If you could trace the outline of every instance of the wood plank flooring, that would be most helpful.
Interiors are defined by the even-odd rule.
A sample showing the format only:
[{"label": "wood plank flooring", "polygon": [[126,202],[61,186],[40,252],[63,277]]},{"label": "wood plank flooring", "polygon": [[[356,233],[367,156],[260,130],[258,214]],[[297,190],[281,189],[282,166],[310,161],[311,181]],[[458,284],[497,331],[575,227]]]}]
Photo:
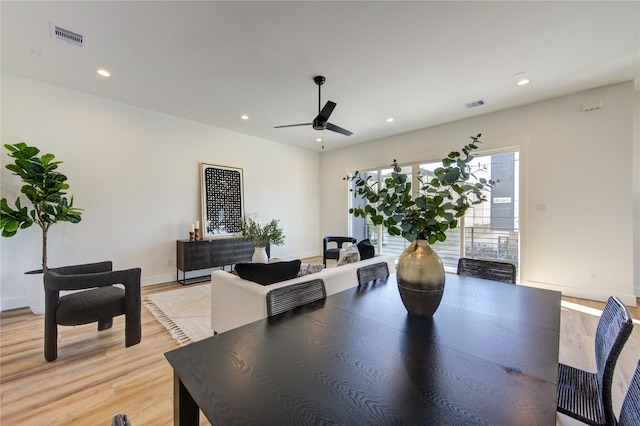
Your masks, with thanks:
[{"label": "wood plank flooring", "polygon": [[[57,361],[49,363],[43,358],[43,317],[34,315],[26,308],[0,313],[0,424],[16,426],[25,425],[110,425],[112,417],[118,413],[126,413],[134,426],[149,425],[171,425],[173,421],[172,382],[172,369],[162,354],[178,347],[169,334],[143,306],[142,311],[143,342],[130,348],[124,347],[124,318],[115,318],[111,329],[98,333],[95,324],[72,327],[59,327],[59,352]],[[570,316],[563,314],[560,361],[587,369],[594,370],[593,339],[597,317],[587,314],[570,312]],[[627,388],[629,379],[640,355],[640,324],[636,324],[634,332],[622,355],[616,374],[614,400],[618,410]],[[177,282],[143,287],[143,296],[182,287]],[[601,309],[602,303],[567,298],[572,302]],[[578,424],[560,415],[558,425]],[[640,318],[637,308],[632,310],[634,318]],[[201,425],[210,424],[201,416]]]}]

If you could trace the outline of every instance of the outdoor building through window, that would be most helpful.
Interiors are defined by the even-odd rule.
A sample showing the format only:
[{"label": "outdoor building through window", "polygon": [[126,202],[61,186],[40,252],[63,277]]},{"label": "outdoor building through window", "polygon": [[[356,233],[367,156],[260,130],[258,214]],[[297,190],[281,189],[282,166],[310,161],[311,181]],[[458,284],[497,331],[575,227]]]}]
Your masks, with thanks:
[{"label": "outdoor building through window", "polygon": [[[479,156],[474,159],[472,168],[475,179],[485,178],[499,181],[491,191],[487,192],[487,201],[468,210],[464,218],[458,222],[458,227],[447,231],[447,239],[443,242],[437,242],[431,246],[439,255],[447,271],[455,272],[459,257],[490,260],[513,263],[519,273],[519,222],[518,218],[519,186],[519,152],[506,152],[497,154]],[[393,256],[398,258],[410,243],[401,236],[390,236],[384,227],[372,225],[371,220],[350,215],[350,234],[359,241],[368,237],[376,248],[376,252]],[[432,163],[417,163],[403,166],[402,171],[412,179],[412,187],[417,197],[420,185],[417,179],[418,174],[423,176],[426,183],[435,169],[442,166],[441,161]],[[361,175],[368,176],[372,182],[379,182],[378,186],[383,185],[385,178],[391,174],[392,169],[388,167],[360,172]],[[351,207],[362,206],[365,201],[352,192],[350,197]]]}]

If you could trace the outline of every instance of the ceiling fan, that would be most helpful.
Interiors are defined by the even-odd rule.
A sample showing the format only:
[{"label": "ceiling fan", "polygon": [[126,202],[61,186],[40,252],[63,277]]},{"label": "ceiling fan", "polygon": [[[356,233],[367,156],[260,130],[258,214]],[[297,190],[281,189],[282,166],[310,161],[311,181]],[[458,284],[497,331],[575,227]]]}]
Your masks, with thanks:
[{"label": "ceiling fan", "polygon": [[321,101],[321,86],[327,80],[322,76],[317,76],[312,79],[318,86],[318,114],[311,123],[306,123],[294,124],[288,125],[274,126],[274,128],[278,128],[302,126],[306,126],[311,125],[316,130],[329,130],[348,136],[352,135],[354,133],[350,131],[328,122],[328,120],[332,112],[336,105],[337,104],[329,100],[322,109],[320,109]]}]

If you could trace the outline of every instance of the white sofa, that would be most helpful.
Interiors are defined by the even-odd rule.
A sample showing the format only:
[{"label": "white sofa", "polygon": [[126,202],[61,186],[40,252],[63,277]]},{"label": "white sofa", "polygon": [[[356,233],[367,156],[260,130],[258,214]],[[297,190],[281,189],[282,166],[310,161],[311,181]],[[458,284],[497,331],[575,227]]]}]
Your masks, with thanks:
[{"label": "white sofa", "polygon": [[358,285],[357,269],[363,266],[384,262],[388,263],[389,273],[395,272],[395,257],[383,255],[377,255],[372,258],[345,265],[326,268],[319,272],[264,286],[241,278],[234,274],[220,270],[213,271],[211,275],[211,327],[214,332],[221,333],[267,317],[266,295],[271,290],[298,283],[306,282],[318,278],[322,278],[328,296]]}]

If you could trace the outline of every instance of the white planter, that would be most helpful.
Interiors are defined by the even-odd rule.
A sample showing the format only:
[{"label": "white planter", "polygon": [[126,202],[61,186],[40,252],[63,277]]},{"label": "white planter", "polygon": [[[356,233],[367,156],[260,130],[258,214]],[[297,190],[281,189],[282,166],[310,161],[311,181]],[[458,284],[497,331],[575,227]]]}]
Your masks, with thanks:
[{"label": "white planter", "polygon": [[33,313],[39,315],[44,314],[45,308],[45,297],[43,277],[42,271],[39,270],[35,271],[31,271],[24,274],[24,287],[26,291],[28,304],[32,312]]},{"label": "white planter", "polygon": [[269,260],[266,251],[266,247],[254,247],[254,253],[252,257],[252,262],[255,263],[268,263]]}]

